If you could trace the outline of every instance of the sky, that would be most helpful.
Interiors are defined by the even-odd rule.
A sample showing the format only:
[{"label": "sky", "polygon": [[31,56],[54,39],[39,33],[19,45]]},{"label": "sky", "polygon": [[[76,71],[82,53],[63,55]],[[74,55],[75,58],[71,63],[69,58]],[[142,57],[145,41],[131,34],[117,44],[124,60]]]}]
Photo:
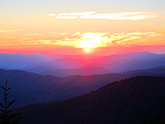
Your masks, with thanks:
[{"label": "sky", "polygon": [[22,1],[18,0],[0,0],[0,53],[21,53],[26,54],[41,53],[51,55],[108,55],[135,52],[147,51],[155,53],[165,53],[165,0],[94,0],[34,0],[26,0]]}]

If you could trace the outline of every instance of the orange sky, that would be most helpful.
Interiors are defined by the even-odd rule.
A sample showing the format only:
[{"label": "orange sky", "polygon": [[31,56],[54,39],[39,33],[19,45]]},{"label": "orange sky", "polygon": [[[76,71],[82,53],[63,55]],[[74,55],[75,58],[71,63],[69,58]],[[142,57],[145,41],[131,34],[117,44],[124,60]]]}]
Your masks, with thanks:
[{"label": "orange sky", "polygon": [[[130,10],[126,8],[127,4],[123,3],[125,6],[125,11],[120,8],[111,10],[105,9],[106,5],[102,6],[100,10],[95,7],[95,11],[86,8],[83,4],[84,8],[72,10],[70,6],[67,10],[60,11],[62,10],[53,11],[53,6],[49,11],[47,4],[47,9],[41,7],[43,3],[40,4],[28,12],[26,6],[30,6],[31,2],[25,6],[23,2],[12,4],[2,3],[7,6],[1,6],[0,19],[0,25],[1,23],[0,32],[0,52],[11,53],[24,53],[28,54],[37,53],[67,55],[79,54],[84,55],[107,55],[119,53],[124,53],[140,51],[148,51],[158,53],[165,53],[165,16],[164,11],[160,8],[163,6],[157,4],[156,9],[151,8],[147,8],[148,10],[143,6],[140,10],[137,7],[135,10],[130,7]],[[134,2],[140,6],[138,1]],[[116,2],[110,4],[116,5]],[[10,9],[9,5],[12,6]]]}]

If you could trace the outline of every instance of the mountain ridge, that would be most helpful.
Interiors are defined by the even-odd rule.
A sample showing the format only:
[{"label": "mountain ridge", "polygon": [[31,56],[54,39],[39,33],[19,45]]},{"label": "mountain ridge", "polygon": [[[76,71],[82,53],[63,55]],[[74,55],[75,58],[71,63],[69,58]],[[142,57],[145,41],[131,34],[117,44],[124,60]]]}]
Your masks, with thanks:
[{"label": "mountain ridge", "polygon": [[[132,70],[139,69],[143,69],[152,68],[158,66],[164,65],[165,54],[156,54],[145,51],[143,52],[137,52],[125,54],[118,54],[107,56],[63,56],[56,56],[41,54],[33,54],[29,55],[21,54],[10,54],[0,53],[0,68],[9,70],[12,69],[20,69],[22,70],[40,74],[45,71],[47,71],[57,69],[78,69],[86,67],[90,65],[91,66],[102,67],[108,70],[112,73],[117,73],[119,72]],[[158,61],[159,58],[164,58],[159,60]],[[125,65],[127,66],[122,66]],[[131,65],[133,66],[128,66]]]},{"label": "mountain ridge", "polygon": [[60,69],[45,71],[40,74],[46,75],[50,75],[62,77],[70,76],[79,75],[92,75],[101,74],[105,74],[109,73],[109,70],[106,69],[102,67],[88,66],[89,67],[84,67],[77,69]]},{"label": "mountain ridge", "polygon": [[78,75],[66,77],[63,77],[63,78],[50,75],[43,76],[43,75],[17,70],[1,70],[0,68],[0,85],[3,86],[3,83],[7,78],[9,87],[12,87],[11,92],[11,98],[18,98],[18,102],[16,103],[14,107],[17,107],[22,106],[28,104],[39,102],[44,102],[59,101],[67,99],[76,96],[89,92],[109,83],[119,80],[132,77],[135,76],[147,75],[152,76],[165,76],[165,70],[160,67],[158,67],[157,71],[163,72],[158,74],[157,73],[147,72],[144,70],[140,72],[137,71],[121,73],[112,73],[96,75],[92,75],[84,76]]},{"label": "mountain ridge", "polygon": [[21,120],[21,124],[37,123],[44,124],[52,124],[56,123],[61,124],[92,124],[110,124],[108,123],[115,124],[135,124],[151,122],[156,119],[162,117],[165,113],[165,108],[163,104],[165,100],[165,92],[164,94],[165,87],[163,87],[165,82],[165,77],[145,76],[138,76],[113,82],[88,93],[64,101],[41,104],[30,105],[23,107],[17,109],[17,111],[23,111],[21,116],[24,116],[25,118]]}]

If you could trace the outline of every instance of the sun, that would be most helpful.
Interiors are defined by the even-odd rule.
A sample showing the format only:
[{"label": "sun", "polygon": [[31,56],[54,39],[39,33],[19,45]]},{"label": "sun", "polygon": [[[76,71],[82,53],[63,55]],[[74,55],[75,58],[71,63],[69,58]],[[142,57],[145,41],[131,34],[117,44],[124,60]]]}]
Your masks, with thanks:
[{"label": "sun", "polygon": [[85,48],[82,50],[86,53],[91,53],[92,51],[92,49],[90,48]]},{"label": "sun", "polygon": [[76,47],[78,48],[82,48],[84,50],[82,51],[86,53],[90,53],[94,51],[95,51],[96,48],[103,46],[102,44],[106,41],[105,40],[104,35],[107,33],[83,33],[81,38],[80,39],[76,39],[75,43],[74,41]]}]

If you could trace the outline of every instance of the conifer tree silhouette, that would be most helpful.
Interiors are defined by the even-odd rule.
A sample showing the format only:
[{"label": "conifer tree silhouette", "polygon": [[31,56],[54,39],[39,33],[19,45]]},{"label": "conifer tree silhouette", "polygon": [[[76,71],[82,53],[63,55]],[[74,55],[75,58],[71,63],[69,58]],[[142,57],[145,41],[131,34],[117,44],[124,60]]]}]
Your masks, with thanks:
[{"label": "conifer tree silhouette", "polygon": [[20,113],[14,113],[13,110],[9,110],[9,107],[18,99],[15,99],[11,101],[8,102],[8,98],[9,92],[8,92],[11,88],[10,86],[8,89],[7,84],[7,79],[4,87],[2,86],[0,87],[4,90],[3,95],[4,105],[1,101],[0,104],[0,106],[4,109],[0,109],[1,113],[0,111],[0,124],[18,124],[21,118],[19,118],[15,119],[15,115],[16,116]]}]

